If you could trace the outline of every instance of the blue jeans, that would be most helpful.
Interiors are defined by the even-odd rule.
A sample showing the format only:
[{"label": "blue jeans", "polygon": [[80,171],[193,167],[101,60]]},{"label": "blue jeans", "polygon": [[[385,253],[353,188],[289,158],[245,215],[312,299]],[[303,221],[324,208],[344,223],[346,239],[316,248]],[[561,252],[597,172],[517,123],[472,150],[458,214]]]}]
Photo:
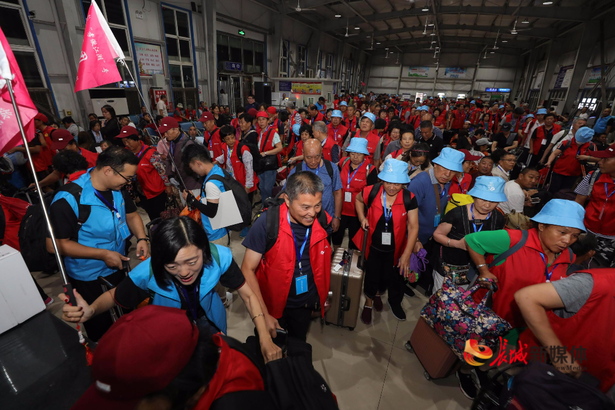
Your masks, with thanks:
[{"label": "blue jeans", "polygon": [[271,170],[269,171],[265,171],[258,175],[259,179],[259,187],[262,199],[261,199],[264,208],[264,202],[267,198],[271,197],[273,187],[275,183],[277,175],[277,170]]}]

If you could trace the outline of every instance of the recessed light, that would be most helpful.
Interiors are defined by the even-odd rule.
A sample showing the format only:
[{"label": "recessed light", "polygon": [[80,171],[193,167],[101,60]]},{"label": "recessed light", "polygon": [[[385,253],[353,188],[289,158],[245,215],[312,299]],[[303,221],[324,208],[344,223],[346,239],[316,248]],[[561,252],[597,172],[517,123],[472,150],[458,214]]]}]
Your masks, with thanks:
[{"label": "recessed light", "polygon": [[369,35],[367,35],[366,38],[371,38],[371,36]]},{"label": "recessed light", "polygon": [[433,36],[437,35],[436,34],[432,32],[430,35]]},{"label": "recessed light", "polygon": [[552,5],[553,3],[553,1],[543,1],[543,5]]},{"label": "recessed light", "polygon": [[376,45],[380,45],[382,43],[380,42],[376,42]]},{"label": "recessed light", "polygon": [[494,54],[495,52],[494,51],[490,51],[490,54]]},{"label": "recessed light", "polygon": [[340,18],[343,16],[340,14],[335,14],[334,18],[335,17],[336,18]]},{"label": "recessed light", "polygon": [[356,26],[353,28],[356,30],[360,30],[360,27]]},{"label": "recessed light", "polygon": [[506,43],[509,41],[507,40],[501,40],[502,43]]},{"label": "recessed light", "polygon": [[427,7],[425,7],[420,11],[424,12],[428,12],[429,10],[429,8]]},{"label": "recessed light", "polygon": [[428,23],[429,28],[430,27],[434,26],[434,23]]},{"label": "recessed light", "polygon": [[529,20],[527,18],[523,20],[522,23],[523,24],[529,24]]},{"label": "recessed light", "polygon": [[388,47],[384,49],[388,51],[390,49]]}]

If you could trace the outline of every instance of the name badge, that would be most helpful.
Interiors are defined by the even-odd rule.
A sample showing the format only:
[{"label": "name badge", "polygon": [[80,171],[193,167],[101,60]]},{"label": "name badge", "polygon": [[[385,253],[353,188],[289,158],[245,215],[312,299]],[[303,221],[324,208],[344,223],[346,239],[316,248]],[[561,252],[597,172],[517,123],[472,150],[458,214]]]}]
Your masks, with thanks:
[{"label": "name badge", "polygon": [[392,233],[388,232],[382,232],[382,245],[391,245],[392,243]]},{"label": "name badge", "polygon": [[350,203],[352,200],[352,193],[350,192],[345,192],[344,195],[344,201]]},{"label": "name badge", "polygon": [[541,143],[541,145],[547,145],[547,140],[545,139],[543,139]]},{"label": "name badge", "polygon": [[302,276],[298,277],[295,279],[296,291],[296,295],[300,295],[307,292],[308,291],[307,276],[308,275],[304,275]]},{"label": "name badge", "polygon": [[123,240],[126,240],[131,235],[130,231],[125,222],[121,222],[119,226],[118,225],[118,229]]},{"label": "name badge", "polygon": [[439,214],[435,215],[434,220],[434,227],[437,227],[439,225],[441,216],[442,215]]}]

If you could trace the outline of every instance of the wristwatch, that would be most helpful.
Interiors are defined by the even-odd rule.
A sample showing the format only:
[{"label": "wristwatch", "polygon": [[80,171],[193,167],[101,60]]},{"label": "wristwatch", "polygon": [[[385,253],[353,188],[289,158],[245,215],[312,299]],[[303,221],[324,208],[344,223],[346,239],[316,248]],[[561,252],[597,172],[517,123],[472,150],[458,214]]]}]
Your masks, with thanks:
[{"label": "wristwatch", "polygon": [[337,219],[341,221],[341,217],[337,216],[333,216],[334,219]]}]

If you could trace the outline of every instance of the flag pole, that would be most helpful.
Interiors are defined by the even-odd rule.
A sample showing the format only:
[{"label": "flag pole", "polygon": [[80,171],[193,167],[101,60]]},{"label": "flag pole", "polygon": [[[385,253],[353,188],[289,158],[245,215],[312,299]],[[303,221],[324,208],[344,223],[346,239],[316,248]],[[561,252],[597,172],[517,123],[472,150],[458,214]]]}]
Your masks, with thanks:
[{"label": "flag pole", "polygon": [[42,195],[42,191],[37,177],[31,153],[28,147],[28,141],[23,126],[17,104],[15,98],[11,79],[6,78],[6,82],[13,106],[27,157],[34,180],[35,185],[40,197],[40,202],[47,227],[49,231],[54,250],[55,257],[63,279],[65,292],[70,299],[73,306],[77,306],[71,286],[69,282],[59,250],[56,242],[56,238],[50,221],[49,212]]},{"label": "flag pole", "polygon": [[[148,104],[145,100],[143,95],[130,69],[127,65],[124,59],[119,58],[118,61],[125,67],[131,78],[134,84],[143,103],[147,110],[147,112],[152,120],[157,132],[160,136],[160,138],[165,138],[160,132]],[[189,190],[188,189],[181,175],[179,168],[175,162],[172,154],[169,150],[169,147],[163,144],[167,152],[167,156],[171,159],[171,161],[176,169],[178,170],[177,175],[179,179],[185,190]]]}]

